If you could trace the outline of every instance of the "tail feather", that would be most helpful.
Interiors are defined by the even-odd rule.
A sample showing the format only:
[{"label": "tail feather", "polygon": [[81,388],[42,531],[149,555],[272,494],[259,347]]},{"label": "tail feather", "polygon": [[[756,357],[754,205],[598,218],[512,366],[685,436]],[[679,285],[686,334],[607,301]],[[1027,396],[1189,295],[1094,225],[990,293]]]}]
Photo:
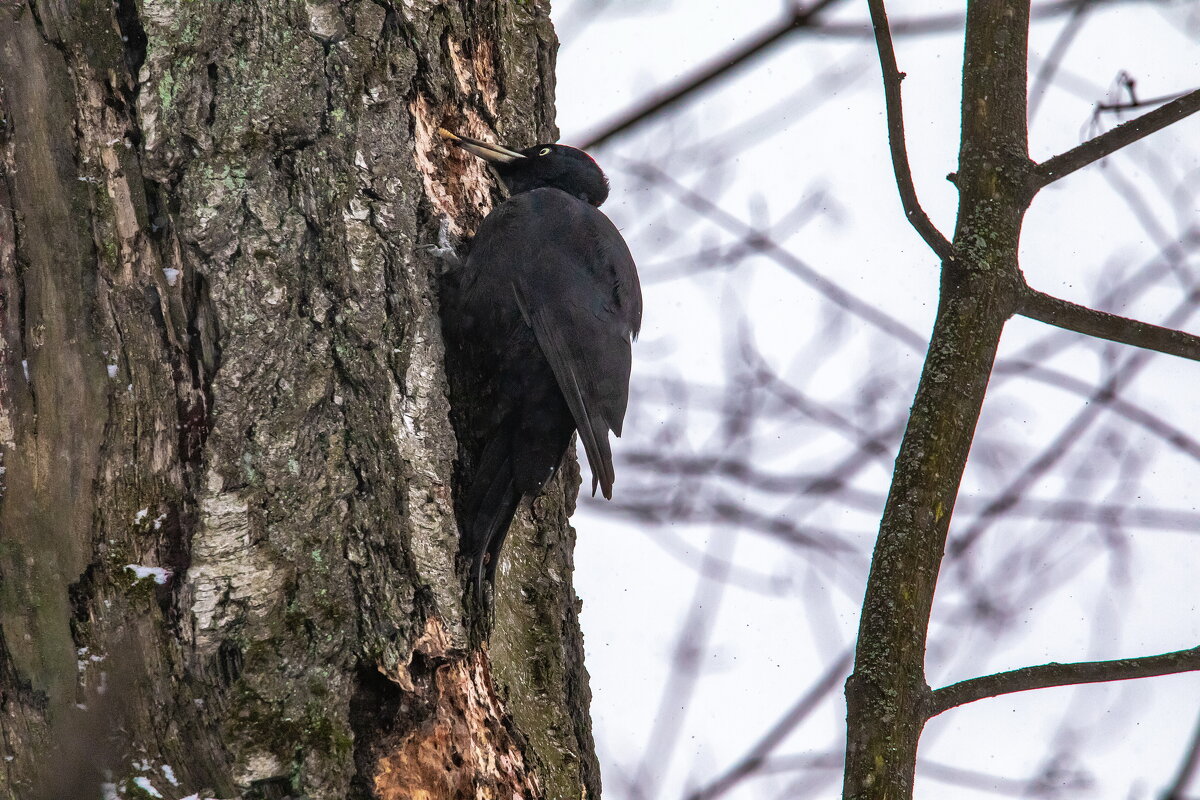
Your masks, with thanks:
[{"label": "tail feather", "polygon": [[514,484],[511,446],[507,436],[501,435],[488,444],[483,453],[464,504],[464,522],[460,550],[469,560],[478,603],[482,608],[484,597],[483,585],[485,578],[493,577],[499,552],[521,498]]}]

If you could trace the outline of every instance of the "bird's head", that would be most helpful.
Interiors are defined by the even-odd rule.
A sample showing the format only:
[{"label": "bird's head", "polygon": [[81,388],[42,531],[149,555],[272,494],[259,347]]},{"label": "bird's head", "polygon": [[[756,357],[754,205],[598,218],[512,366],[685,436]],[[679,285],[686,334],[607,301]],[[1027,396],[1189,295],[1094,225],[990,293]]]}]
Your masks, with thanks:
[{"label": "bird's head", "polygon": [[593,159],[580,149],[558,144],[538,144],[520,151],[455,134],[445,129],[438,129],[443,138],[491,164],[512,195],[544,187],[557,188],[594,206],[600,206],[608,196],[609,190],[607,178]]}]

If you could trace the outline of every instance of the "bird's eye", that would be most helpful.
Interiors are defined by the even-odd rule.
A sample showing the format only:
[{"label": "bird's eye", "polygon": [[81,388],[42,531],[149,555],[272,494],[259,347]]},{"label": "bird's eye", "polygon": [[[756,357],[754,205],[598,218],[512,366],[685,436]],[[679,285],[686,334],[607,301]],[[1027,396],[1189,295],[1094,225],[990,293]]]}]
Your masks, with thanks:
[{"label": "bird's eye", "polygon": [[548,154],[552,151],[550,147],[545,147],[539,152],[539,156],[543,156]]}]

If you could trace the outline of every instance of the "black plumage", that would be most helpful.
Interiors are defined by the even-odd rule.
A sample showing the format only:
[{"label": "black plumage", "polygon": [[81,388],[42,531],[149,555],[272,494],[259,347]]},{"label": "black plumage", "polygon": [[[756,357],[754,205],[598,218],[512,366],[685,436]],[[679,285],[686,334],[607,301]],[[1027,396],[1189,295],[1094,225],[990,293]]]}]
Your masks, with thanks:
[{"label": "black plumage", "polygon": [[608,181],[587,153],[562,145],[544,144],[518,151],[440,131],[444,138],[492,164],[511,195],[486,217],[475,236],[465,263],[455,274],[456,292],[444,315],[448,331],[482,395],[482,451],[461,505],[461,555],[469,561],[477,594],[482,598],[483,580],[492,578],[508,527],[522,498],[536,496],[557,471],[573,434],[577,429],[593,474],[592,489],[611,499],[614,476],[608,432],[620,436],[628,398],[632,342],[641,326],[642,300],[635,264],[619,231],[598,208],[608,196]]}]

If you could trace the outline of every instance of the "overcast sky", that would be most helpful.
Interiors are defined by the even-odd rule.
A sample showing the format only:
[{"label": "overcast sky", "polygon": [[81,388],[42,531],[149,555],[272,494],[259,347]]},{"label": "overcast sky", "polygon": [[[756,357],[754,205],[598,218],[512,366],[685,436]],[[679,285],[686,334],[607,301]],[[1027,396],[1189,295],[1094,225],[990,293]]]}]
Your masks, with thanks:
[{"label": "overcast sky", "polygon": [[[731,240],[728,233],[677,208],[677,197],[638,180],[628,167],[648,160],[741,220],[769,227],[808,200],[805,222],[775,231],[788,252],[874,307],[926,337],[936,304],[937,261],[904,220],[891,174],[874,42],[861,38],[822,40],[800,34],[671,115],[592,151],[610,176],[614,193],[604,209],[624,231],[641,268],[646,294],[645,327],[635,351],[634,404],[618,454],[616,494],[629,489],[621,451],[651,441],[684,411],[647,388],[670,376],[719,388],[733,358],[730,329],[744,312],[752,339],[774,370],[828,402],[855,403],[873,378],[881,388],[871,408],[890,418],[910,405],[924,350],[874,336],[853,320],[837,334],[838,358],[816,358],[829,331],[827,314],[811,290],[762,257],[747,258],[736,268],[671,279],[698,252]],[[854,486],[880,498],[879,508],[822,508],[814,515],[798,505],[749,495],[740,499],[844,533],[858,551],[836,563],[730,525],[679,525],[657,533],[606,512],[590,499],[580,502],[576,563],[606,798],[634,797],[633,782],[653,797],[674,797],[724,771],[853,643],[871,544],[890,474],[882,462],[858,475]],[[1015,542],[1053,538],[1061,545],[1046,562],[1019,565],[1054,585],[1000,632],[956,623],[961,598],[938,595],[928,668],[934,685],[1029,664],[1120,657],[1186,648],[1200,642],[1195,531],[1121,527],[1121,558],[1087,545],[1096,530],[1028,517],[989,528],[980,552],[999,563]],[[1200,677],[1193,675],[1011,696],[948,712],[925,728],[918,797],[984,798],[1041,772],[1057,750],[1083,750],[1052,782],[1071,797],[1152,798],[1170,782],[1200,712]],[[1039,195],[1023,229],[1022,266],[1032,287],[1088,304],[1155,256],[1199,216],[1200,120],[1192,118],[1108,163],[1070,177]],[[553,6],[561,37],[557,94],[562,141],[575,144],[614,115],[768,24],[782,12],[779,0],[705,3],[562,0]],[[1135,75],[1140,97],[1171,94],[1200,84],[1200,17],[1196,2],[1122,4],[1089,15],[1072,42],[1055,84],[1040,97],[1031,128],[1031,155],[1040,161],[1091,136],[1094,103],[1118,98],[1117,75]],[[962,32],[897,40],[913,171],[923,206],[943,233],[952,233],[957,196],[944,176],[956,167]],[[964,484],[964,497],[987,494],[1011,479],[1082,409],[1080,397],[1013,379],[990,393]],[[1197,512],[1200,485],[1197,462],[1116,425],[1120,463],[1142,451],[1152,461],[1127,481],[1118,468],[1091,484],[1078,466],[1049,473],[1030,492],[1050,499],[1085,486],[1087,498]],[[839,686],[775,754],[793,758],[728,797],[836,797],[840,792],[840,766],[795,770],[841,757],[845,710]],[[1158,355],[1142,369],[1122,396],[1200,435],[1200,365]],[[659,709],[681,626],[702,601],[706,607],[693,631],[703,669],[694,692],[667,710],[680,724],[670,755],[642,764]],[[763,431],[753,457],[774,469],[813,472],[832,464],[841,445],[830,437],[795,438],[784,428]],[[1179,304],[1200,263],[1190,254],[1151,291],[1112,299],[1106,310],[1159,322]],[[1088,382],[1132,352],[1079,339],[1047,362]],[[721,436],[717,418],[693,411],[687,414],[687,438],[699,452]],[[1001,356],[1016,354],[1046,330],[1037,323],[1016,319],[1005,332]],[[1066,23],[1061,16],[1032,28],[1035,69]],[[892,2],[892,20],[961,8],[961,3]],[[705,555],[733,565],[735,581],[703,579],[697,567]],[[1000,776],[968,789],[944,765]],[[844,2],[836,18],[865,21],[865,3]],[[715,167],[698,147],[721,144],[722,162]],[[1120,735],[1091,735],[1113,721]]]}]

